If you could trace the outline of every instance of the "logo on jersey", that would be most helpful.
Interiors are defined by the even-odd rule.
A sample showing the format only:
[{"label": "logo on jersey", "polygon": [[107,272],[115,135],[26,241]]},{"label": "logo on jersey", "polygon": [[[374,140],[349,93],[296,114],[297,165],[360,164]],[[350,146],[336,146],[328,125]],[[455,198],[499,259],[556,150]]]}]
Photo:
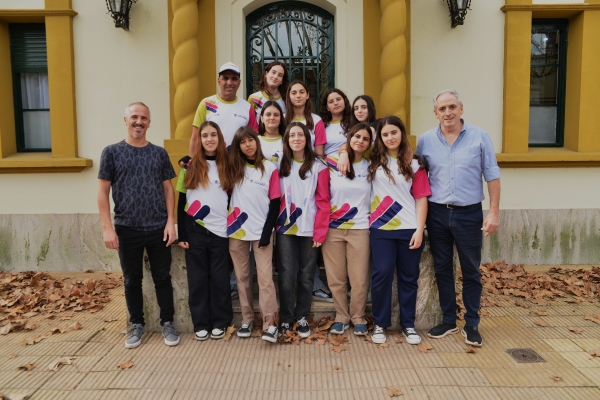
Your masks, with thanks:
[{"label": "logo on jersey", "polygon": [[205,226],[203,221],[206,216],[210,213],[210,207],[207,205],[202,205],[199,200],[195,200],[190,204],[186,204],[185,210],[187,214],[194,218],[195,221],[202,226]]},{"label": "logo on jersey", "polygon": [[384,197],[382,201],[379,196],[375,196],[374,200],[371,204],[371,214],[369,220],[370,228],[386,230],[394,230],[401,226],[401,220],[395,217],[400,212],[403,207],[389,196]]},{"label": "logo on jersey", "polygon": [[355,223],[350,220],[355,217],[358,211],[356,207],[350,207],[349,203],[344,203],[339,209],[335,206],[331,208],[330,221],[329,226],[332,228],[346,229],[350,229]]},{"label": "logo on jersey", "polygon": [[329,157],[326,158],[326,163],[331,172],[339,172],[337,166],[337,162],[333,159]]},{"label": "logo on jersey", "polygon": [[217,103],[209,100],[208,99],[205,103],[207,111],[214,113],[216,113],[218,109]]},{"label": "logo on jersey", "polygon": [[281,198],[280,212],[276,224],[276,229],[277,233],[292,235],[295,235],[298,231],[298,227],[295,223],[302,214],[302,209],[298,207],[293,203],[291,203],[290,210],[290,215],[288,219],[285,203],[285,195]]},{"label": "logo on jersey", "polygon": [[263,102],[258,98],[251,98],[251,100],[258,108],[262,108],[263,106]]},{"label": "logo on jersey", "polygon": [[232,238],[237,239],[241,239],[246,236],[246,232],[242,229],[242,225],[248,220],[248,216],[245,212],[241,212],[239,208],[236,207],[232,209],[230,207],[230,212],[227,218],[227,235]]}]

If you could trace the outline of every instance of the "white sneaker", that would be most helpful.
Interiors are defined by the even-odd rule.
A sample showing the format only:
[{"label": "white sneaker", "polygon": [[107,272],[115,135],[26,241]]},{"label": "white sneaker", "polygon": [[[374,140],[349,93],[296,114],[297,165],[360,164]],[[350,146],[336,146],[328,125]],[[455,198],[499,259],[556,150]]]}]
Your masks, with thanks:
[{"label": "white sneaker", "polygon": [[250,324],[242,324],[240,328],[237,332],[237,336],[246,338],[251,336]]},{"label": "white sneaker", "polygon": [[385,328],[375,325],[375,326],[371,334],[371,338],[373,342],[373,343],[380,344],[385,343],[387,339],[385,332]]},{"label": "white sneaker", "polygon": [[404,328],[403,327],[402,332],[406,339],[407,343],[412,345],[416,345],[421,343],[421,338],[414,328]]},{"label": "white sneaker", "polygon": [[211,338],[214,339],[222,339],[225,335],[225,329],[218,328],[214,328],[211,332]]},{"label": "white sneaker", "polygon": [[195,332],[195,339],[199,341],[203,341],[209,338],[209,334],[207,330],[201,330],[197,332]]},{"label": "white sneaker", "polygon": [[276,343],[279,336],[279,332],[276,326],[269,326],[266,332],[263,335],[261,339],[272,343]]}]

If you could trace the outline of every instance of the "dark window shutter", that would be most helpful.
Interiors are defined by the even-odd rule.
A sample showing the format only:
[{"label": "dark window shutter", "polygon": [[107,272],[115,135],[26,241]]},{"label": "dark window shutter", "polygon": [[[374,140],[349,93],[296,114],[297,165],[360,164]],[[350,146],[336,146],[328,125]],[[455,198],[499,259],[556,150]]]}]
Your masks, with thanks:
[{"label": "dark window shutter", "polygon": [[12,67],[14,73],[24,73],[47,72],[47,57],[45,24],[9,24],[10,43]]}]

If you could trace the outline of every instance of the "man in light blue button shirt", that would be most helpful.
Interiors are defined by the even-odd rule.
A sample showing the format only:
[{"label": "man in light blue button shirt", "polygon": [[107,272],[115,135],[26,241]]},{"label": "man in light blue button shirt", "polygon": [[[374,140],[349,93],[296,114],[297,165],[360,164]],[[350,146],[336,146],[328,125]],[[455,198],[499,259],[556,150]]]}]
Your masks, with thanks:
[{"label": "man in light blue button shirt", "polygon": [[[465,318],[466,325],[461,332],[467,345],[482,346],[482,339],[478,330],[480,301],[482,290],[480,266],[481,262],[482,230],[486,236],[496,232],[499,222],[500,170],[497,164],[493,145],[488,134],[480,128],[468,124],[462,119],[463,105],[457,92],[453,90],[445,90],[434,96],[434,114],[440,123],[437,127],[426,132],[419,137],[416,153],[422,158],[428,170],[432,195],[429,199],[429,209],[426,223],[443,315],[442,323],[430,330],[428,336],[436,339],[459,332],[456,323],[456,296],[453,263],[453,248],[456,244],[463,278],[463,301],[466,309]],[[491,209],[484,221],[481,202],[484,198],[482,176],[487,183]]]}]

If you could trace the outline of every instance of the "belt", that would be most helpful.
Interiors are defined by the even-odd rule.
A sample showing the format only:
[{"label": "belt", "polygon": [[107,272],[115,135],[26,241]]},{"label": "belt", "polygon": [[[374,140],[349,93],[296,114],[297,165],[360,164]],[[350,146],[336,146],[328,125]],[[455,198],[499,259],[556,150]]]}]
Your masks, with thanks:
[{"label": "belt", "polygon": [[435,204],[441,207],[443,207],[449,209],[462,209],[471,207],[475,205],[475,204],[463,206],[455,205],[451,204],[447,204],[433,203],[432,201],[432,204]]}]

